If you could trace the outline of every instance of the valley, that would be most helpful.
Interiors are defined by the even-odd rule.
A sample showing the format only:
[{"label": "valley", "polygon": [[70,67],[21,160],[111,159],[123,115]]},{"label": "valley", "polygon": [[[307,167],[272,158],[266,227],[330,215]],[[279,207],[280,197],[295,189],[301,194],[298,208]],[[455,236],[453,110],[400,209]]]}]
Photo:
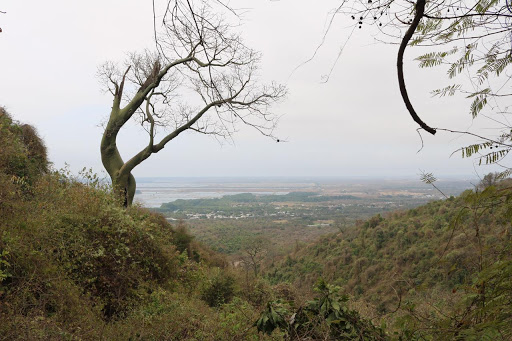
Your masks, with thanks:
[{"label": "valley", "polygon": [[[139,197],[146,201],[165,200],[165,194],[176,199],[151,209],[163,214],[171,222],[184,221],[191,234],[199,241],[217,251],[237,258],[246,240],[256,237],[262,237],[268,240],[269,253],[281,255],[288,252],[299,244],[313,241],[324,235],[344,229],[370,217],[387,212],[410,209],[444,197],[441,193],[418,180],[388,179],[355,179],[333,178],[295,179],[270,179],[264,178],[242,179],[202,179],[191,184],[185,179],[154,180],[148,185],[141,183]],[[457,195],[464,190],[472,187],[471,181],[445,180],[437,184],[446,196]]]}]

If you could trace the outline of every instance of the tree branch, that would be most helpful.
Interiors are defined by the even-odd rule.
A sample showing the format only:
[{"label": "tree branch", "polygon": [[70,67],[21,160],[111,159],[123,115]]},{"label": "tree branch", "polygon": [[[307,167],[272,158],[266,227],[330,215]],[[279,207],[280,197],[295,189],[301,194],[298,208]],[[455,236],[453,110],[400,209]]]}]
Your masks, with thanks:
[{"label": "tree branch", "polygon": [[212,107],[226,102],[223,100],[211,102],[202,109],[191,119],[185,124],[176,129],[172,132],[166,136],[157,144],[153,148],[153,152],[156,153],[163,149],[168,142],[175,138],[184,131],[190,128],[194,124]]},{"label": "tree branch", "polygon": [[425,0],[418,0],[416,4],[416,12],[415,16],[411,25],[404,36],[400,45],[397,58],[397,67],[399,86],[402,97],[405,104],[408,110],[414,121],[420,125],[423,129],[435,136],[436,130],[432,128],[422,121],[417,114],[410,101],[406,88],[404,79],[403,66],[403,58],[405,49],[413,35],[423,15],[425,7]]},{"label": "tree branch", "polygon": [[115,110],[119,110],[123,92],[126,77],[131,68],[130,64],[123,75],[121,82],[119,85],[111,80],[115,87],[114,100],[114,101],[113,105]]},{"label": "tree branch", "polygon": [[192,61],[192,52],[190,55],[184,58],[178,59],[171,63],[170,63],[157,74],[153,77],[149,76],[148,79],[153,78],[151,82],[146,82],[140,87],[138,92],[134,96],[132,100],[122,109],[121,108],[122,116],[121,123],[123,124],[127,122],[133,115],[143,102],[151,91],[157,87],[162,79],[172,67],[185,63]]}]

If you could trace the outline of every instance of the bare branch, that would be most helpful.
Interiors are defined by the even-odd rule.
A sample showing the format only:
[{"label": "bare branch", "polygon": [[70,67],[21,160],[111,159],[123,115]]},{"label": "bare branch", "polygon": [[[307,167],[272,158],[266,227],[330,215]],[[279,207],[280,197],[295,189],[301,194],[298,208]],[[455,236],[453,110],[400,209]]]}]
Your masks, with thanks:
[{"label": "bare branch", "polygon": [[405,50],[417,27],[423,15],[425,7],[425,0],[418,0],[416,4],[416,13],[414,18],[409,28],[403,38],[398,52],[397,59],[397,67],[399,86],[402,98],[408,110],[414,121],[420,125],[423,129],[430,133],[434,135],[436,132],[436,130],[432,128],[422,121],[414,109],[411,103],[406,89],[404,77],[403,66],[403,58]]}]

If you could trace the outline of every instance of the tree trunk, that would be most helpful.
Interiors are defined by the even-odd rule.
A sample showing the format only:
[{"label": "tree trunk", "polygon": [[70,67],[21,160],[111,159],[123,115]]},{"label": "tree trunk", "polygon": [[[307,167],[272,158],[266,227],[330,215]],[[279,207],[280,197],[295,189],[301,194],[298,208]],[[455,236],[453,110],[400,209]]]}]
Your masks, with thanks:
[{"label": "tree trunk", "polygon": [[124,164],[116,144],[116,139],[119,129],[115,129],[118,125],[115,121],[111,120],[107,125],[102,138],[100,149],[102,162],[111,179],[114,191],[119,198],[124,207],[128,207],[133,203],[136,187],[136,181],[130,171],[121,171]]},{"label": "tree trunk", "polygon": [[130,172],[126,175],[120,175],[117,179],[113,180],[113,188],[118,194],[124,207],[127,207],[132,205],[135,193],[136,187],[136,182],[134,177]]}]

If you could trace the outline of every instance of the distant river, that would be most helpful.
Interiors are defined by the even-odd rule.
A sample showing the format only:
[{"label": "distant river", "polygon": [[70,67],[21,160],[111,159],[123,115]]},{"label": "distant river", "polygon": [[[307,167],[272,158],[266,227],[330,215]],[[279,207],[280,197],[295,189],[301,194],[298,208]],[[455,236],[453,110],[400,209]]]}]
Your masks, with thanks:
[{"label": "distant river", "polygon": [[255,179],[205,178],[139,178],[137,181],[137,191],[135,195],[135,201],[141,203],[147,207],[159,207],[163,203],[171,202],[180,199],[220,198],[225,195],[231,195],[243,193],[264,194],[286,194],[292,191],[305,190],[315,186],[310,182],[279,182],[279,180]]}]

